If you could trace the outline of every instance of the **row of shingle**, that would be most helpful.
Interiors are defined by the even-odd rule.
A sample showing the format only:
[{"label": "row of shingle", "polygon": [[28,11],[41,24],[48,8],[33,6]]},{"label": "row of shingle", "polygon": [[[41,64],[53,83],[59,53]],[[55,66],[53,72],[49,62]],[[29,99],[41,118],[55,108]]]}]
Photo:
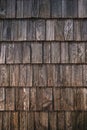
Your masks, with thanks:
[{"label": "row of shingle", "polygon": [[6,0],[8,1],[1,0],[0,3],[0,17],[3,18],[1,17],[8,18],[29,18],[33,17],[38,18],[38,17],[43,18],[61,18],[59,17],[65,18],[69,17],[70,18],[75,18],[77,17],[82,18],[87,17],[87,8],[86,10],[87,1],[85,0],[56,0],[35,0],[37,1],[33,0]]},{"label": "row of shingle", "polygon": [[86,63],[87,61],[87,43],[76,43],[70,42],[72,43],[64,42],[66,43],[62,42],[39,42],[41,43],[35,42],[24,42],[20,43],[4,43],[0,44],[0,64],[15,64],[24,63],[22,64],[30,63],[34,64],[49,63]]},{"label": "row of shingle", "polygon": [[7,129],[12,130],[27,130],[25,129],[32,130],[56,130],[58,129],[63,130],[67,129],[66,130],[70,129],[68,130],[79,130],[80,127],[80,130],[87,130],[87,112],[48,112],[50,113],[46,112],[3,112],[5,113],[1,112],[0,113],[0,120],[1,120],[0,122],[1,130],[9,128]]},{"label": "row of shingle", "polygon": [[74,111],[72,110],[87,110],[87,89],[85,88],[53,88],[15,88],[0,88],[0,110],[21,110],[38,111],[44,111],[61,110],[59,111],[63,110],[67,111],[68,110]]},{"label": "row of shingle", "polygon": [[33,41],[31,40],[36,41],[34,40],[38,41],[42,40],[43,42],[44,40],[49,41],[53,40],[60,41],[70,41],[74,40],[79,41],[86,41],[87,39],[87,20],[69,20],[71,19],[63,20],[44,20],[41,19],[37,20],[0,20],[0,41],[24,41],[28,40]]},{"label": "row of shingle", "polygon": [[83,87],[87,86],[87,65],[0,65],[0,86],[20,86],[18,87],[24,86],[25,88],[25,86],[29,87],[30,86],[35,87],[33,86],[40,87],[38,86],[44,87],[48,86],[57,87],[63,86],[65,87],[70,86],[75,87],[79,86],[78,87],[82,86]]}]

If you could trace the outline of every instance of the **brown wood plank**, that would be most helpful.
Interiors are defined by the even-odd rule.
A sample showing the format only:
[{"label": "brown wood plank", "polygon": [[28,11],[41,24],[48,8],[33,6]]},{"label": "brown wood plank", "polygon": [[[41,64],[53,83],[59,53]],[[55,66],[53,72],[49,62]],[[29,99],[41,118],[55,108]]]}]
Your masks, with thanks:
[{"label": "brown wood plank", "polygon": [[65,112],[65,118],[66,130],[74,130],[71,128],[73,128],[72,124],[73,124],[72,120],[72,116],[71,112]]},{"label": "brown wood plank", "polygon": [[11,112],[4,112],[2,118],[3,123],[2,124],[2,129],[5,130],[3,129],[7,130],[5,129],[10,130],[10,126],[11,120],[10,121],[11,116]]},{"label": "brown wood plank", "polygon": [[72,68],[72,86],[82,86],[83,85],[82,80],[82,66],[80,64],[79,66],[73,65]]},{"label": "brown wood plank", "polygon": [[38,88],[37,91],[37,110],[48,110],[46,111],[51,110],[52,110],[52,89],[50,88]]},{"label": "brown wood plank", "polygon": [[2,122],[3,124],[2,117],[3,113],[1,111],[0,113],[0,130],[2,130]]},{"label": "brown wood plank", "polygon": [[38,130],[48,130],[48,113],[46,112],[35,112],[35,129]]},{"label": "brown wood plank", "polygon": [[33,65],[33,72],[32,85],[34,86],[38,86],[39,84],[39,66],[37,65]]},{"label": "brown wood plank", "polygon": [[30,101],[28,102],[30,102],[29,106],[29,110],[33,111],[37,110],[36,107],[37,103],[36,105],[37,101],[36,97],[37,99],[36,92],[36,88],[30,88],[29,91],[30,97],[29,95]]},{"label": "brown wood plank", "polygon": [[27,77],[26,72],[26,66],[24,65],[20,65],[19,68],[20,75],[19,76],[19,86],[26,86],[26,75]]},{"label": "brown wood plank", "polygon": [[60,103],[61,107],[61,110],[74,110],[74,96],[75,90],[71,88],[64,88],[66,89],[61,89],[61,99]]},{"label": "brown wood plank", "polygon": [[54,104],[54,110],[60,110],[60,89],[59,88],[55,88],[53,91]]},{"label": "brown wood plank", "polygon": [[20,129],[18,130],[23,130],[21,129],[26,130],[28,126],[28,117],[27,112],[20,112],[20,116],[19,114],[20,119],[19,126],[20,124]]},{"label": "brown wood plank", "polygon": [[18,124],[19,126],[18,121],[18,112],[11,112],[10,123],[10,128],[13,130],[18,130]]},{"label": "brown wood plank", "polygon": [[39,68],[39,86],[47,86],[47,67],[43,65],[40,65]]},{"label": "brown wood plank", "polygon": [[7,44],[6,47],[6,63],[10,64],[13,63],[14,63],[14,57],[15,59],[14,54],[14,46],[16,45],[12,44]]},{"label": "brown wood plank", "polygon": [[1,65],[0,68],[0,86],[9,86],[9,66],[3,65]]},{"label": "brown wood plank", "polygon": [[57,112],[49,112],[48,118],[49,116],[48,120],[49,118],[49,129],[52,130],[57,130]]},{"label": "brown wood plank", "polygon": [[29,110],[29,88],[17,88],[16,91],[16,110]]},{"label": "brown wood plank", "polygon": [[27,87],[32,86],[32,79],[33,81],[32,76],[32,66],[30,65],[26,65],[26,86],[29,86]]},{"label": "brown wood plank", "polygon": [[28,114],[27,112],[28,118],[28,130],[34,130],[34,113],[33,112],[29,112]]},{"label": "brown wood plank", "polygon": [[4,88],[0,88],[0,110],[4,110],[5,108],[5,92]]},{"label": "brown wood plank", "polygon": [[[86,104],[84,104],[84,95],[86,93],[86,91],[84,91],[84,89],[81,88],[79,88],[76,90],[76,101],[77,101],[77,104],[76,104],[76,110],[84,110],[85,106],[84,105],[86,105]],[[86,90],[86,89],[85,89]]]},{"label": "brown wood plank", "polygon": [[19,65],[10,65],[10,86],[18,86],[19,84]]},{"label": "brown wood plank", "polygon": [[58,115],[58,120],[57,125],[58,123],[58,129],[61,130],[65,130],[65,113],[63,112],[58,112],[57,117]]},{"label": "brown wood plank", "polygon": [[6,96],[5,109],[8,110],[15,110],[15,92],[14,88],[6,88]]}]

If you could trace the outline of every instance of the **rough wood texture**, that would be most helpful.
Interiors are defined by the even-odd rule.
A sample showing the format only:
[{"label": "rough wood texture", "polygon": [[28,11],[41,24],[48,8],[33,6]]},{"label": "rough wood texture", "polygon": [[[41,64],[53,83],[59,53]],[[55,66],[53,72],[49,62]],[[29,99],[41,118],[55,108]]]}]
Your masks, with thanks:
[{"label": "rough wood texture", "polygon": [[87,66],[87,0],[0,0],[0,130],[87,130]]}]

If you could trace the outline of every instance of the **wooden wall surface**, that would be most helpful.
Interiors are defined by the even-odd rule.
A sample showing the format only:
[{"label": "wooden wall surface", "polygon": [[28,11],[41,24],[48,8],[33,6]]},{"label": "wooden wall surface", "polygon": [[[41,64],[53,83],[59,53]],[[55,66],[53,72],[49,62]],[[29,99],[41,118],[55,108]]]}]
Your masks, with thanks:
[{"label": "wooden wall surface", "polygon": [[87,130],[87,0],[0,0],[0,130]]}]

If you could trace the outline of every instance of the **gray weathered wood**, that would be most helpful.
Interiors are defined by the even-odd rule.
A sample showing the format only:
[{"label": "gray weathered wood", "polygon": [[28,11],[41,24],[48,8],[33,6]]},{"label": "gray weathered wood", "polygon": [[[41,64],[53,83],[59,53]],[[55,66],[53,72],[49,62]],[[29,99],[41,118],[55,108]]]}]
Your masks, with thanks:
[{"label": "gray weathered wood", "polygon": [[18,43],[14,44],[14,55],[13,53],[14,57],[14,61],[15,65],[17,63],[22,63],[22,57],[23,59],[22,54],[22,44],[18,44],[20,43],[16,44]]},{"label": "gray weathered wood", "polygon": [[74,23],[73,27],[74,25],[74,40],[79,41],[81,40],[81,30],[82,32],[81,27],[81,21],[75,20]]},{"label": "gray weathered wood", "polygon": [[44,18],[49,18],[50,16],[50,0],[43,0],[45,1],[40,0],[39,3],[40,1],[39,6],[39,17]]},{"label": "gray weathered wood", "polygon": [[73,40],[73,20],[67,20],[65,21],[64,30],[64,39],[67,40]]},{"label": "gray weathered wood", "polygon": [[51,0],[52,13],[53,14],[51,14],[53,18],[61,17],[62,13],[62,1],[60,0]]},{"label": "gray weathered wood", "polygon": [[79,43],[70,43],[69,46],[69,59],[70,63],[77,63],[77,44]]},{"label": "gray weathered wood", "polygon": [[78,10],[77,9],[77,3],[78,5],[77,0],[62,0],[62,17],[68,17],[68,18],[72,17],[70,18],[77,17]]},{"label": "gray weathered wood", "polygon": [[24,0],[23,3],[23,16],[24,18],[28,18],[32,17],[32,0]]},{"label": "gray weathered wood", "polygon": [[1,65],[3,63],[5,63],[6,55],[6,48],[5,44],[0,44],[0,61]]},{"label": "gray weathered wood", "polygon": [[45,44],[44,45],[44,63],[50,63],[51,61],[51,44],[49,43]]},{"label": "gray weathered wood", "polygon": [[31,44],[32,54],[32,63],[42,63],[42,44],[38,43],[36,44]]},{"label": "gray weathered wood", "polygon": [[36,40],[45,40],[45,21],[43,20],[37,20],[36,23]]},{"label": "gray weathered wood", "polygon": [[27,36],[27,21],[25,20],[20,20],[16,22],[18,22],[18,26],[17,37],[18,42],[19,41],[26,40]]},{"label": "gray weathered wood", "polygon": [[23,0],[17,0],[17,4],[16,2],[17,5],[16,16],[18,18],[23,18]]},{"label": "gray weathered wood", "polygon": [[35,40],[36,38],[35,37],[36,33],[35,29],[36,31],[35,26],[35,21],[31,20],[28,20],[27,23],[27,40]]},{"label": "gray weathered wood", "polygon": [[32,17],[38,17],[39,15],[39,0],[35,1],[37,0],[32,0]]},{"label": "gray weathered wood", "polygon": [[30,48],[30,43],[23,43],[23,63],[30,63],[30,54],[31,54],[30,50],[31,46]]},{"label": "gray weathered wood", "polygon": [[51,46],[51,55],[52,57],[51,56],[52,62],[53,63],[60,63],[60,43],[52,43]]},{"label": "gray weathered wood", "polygon": [[53,40],[63,41],[64,39],[64,21],[62,20],[55,20],[54,25],[55,23],[54,28],[54,35],[55,39]]},{"label": "gray weathered wood", "polygon": [[87,39],[87,21],[85,19],[84,21],[82,20],[81,30],[82,34],[82,39],[80,40],[86,41]]},{"label": "gray weathered wood", "polygon": [[16,10],[15,6],[16,8],[16,0],[7,0],[6,5],[7,9],[6,7],[6,17],[9,18],[15,18]]},{"label": "gray weathered wood", "polygon": [[61,57],[61,63],[68,63],[69,61],[69,56],[68,47],[68,43],[65,43],[64,42],[60,43],[61,45],[61,55],[60,53]]},{"label": "gray weathered wood", "polygon": [[50,41],[48,40],[54,40],[54,29],[55,21],[53,20],[47,20],[46,23],[46,40]]},{"label": "gray weathered wood", "polygon": [[87,1],[85,0],[79,0],[78,3],[78,17],[83,18],[87,17],[87,10],[86,5],[87,7]]}]

